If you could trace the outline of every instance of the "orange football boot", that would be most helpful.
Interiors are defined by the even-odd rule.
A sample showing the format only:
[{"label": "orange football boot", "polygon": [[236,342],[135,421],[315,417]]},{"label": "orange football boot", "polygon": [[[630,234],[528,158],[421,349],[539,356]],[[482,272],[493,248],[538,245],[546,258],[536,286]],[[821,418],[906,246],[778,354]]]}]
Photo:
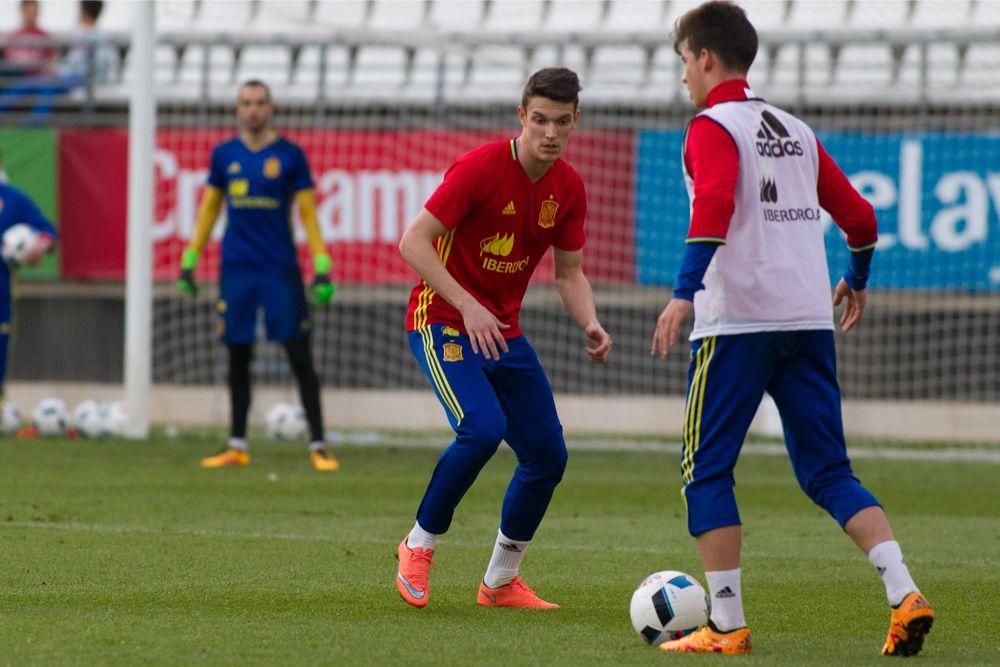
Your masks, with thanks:
[{"label": "orange football boot", "polygon": [[881,655],[892,656],[913,656],[919,653],[922,648],[925,637],[930,631],[935,617],[934,609],[922,594],[918,592],[912,592],[906,596],[902,602],[891,610],[891,622],[889,632],[881,651]]},{"label": "orange football boot", "polygon": [[322,472],[330,472],[339,470],[340,464],[336,457],[331,454],[324,449],[316,450],[310,452],[310,460],[315,470]]},{"label": "orange football boot", "polygon": [[745,655],[751,653],[751,642],[749,629],[745,627],[726,632],[719,631],[710,620],[709,624],[682,638],[662,643],[659,647],[660,651],[686,653],[714,653],[732,655]]},{"label": "orange football boot", "polygon": [[432,559],[434,550],[417,547],[412,549],[407,546],[407,539],[405,536],[397,550],[397,558],[399,562],[396,580],[396,586],[400,595],[408,604],[420,608],[425,607],[429,601],[429,568],[434,565]]},{"label": "orange football boot", "polygon": [[524,583],[518,575],[510,583],[495,589],[489,588],[485,583],[481,583],[478,594],[478,602],[479,606],[496,607],[507,607],[546,610],[559,609],[560,605],[542,600],[533,590]]},{"label": "orange football boot", "polygon": [[250,464],[250,457],[248,453],[239,449],[227,448],[215,455],[201,459],[201,467],[209,469],[228,467],[244,467]]}]

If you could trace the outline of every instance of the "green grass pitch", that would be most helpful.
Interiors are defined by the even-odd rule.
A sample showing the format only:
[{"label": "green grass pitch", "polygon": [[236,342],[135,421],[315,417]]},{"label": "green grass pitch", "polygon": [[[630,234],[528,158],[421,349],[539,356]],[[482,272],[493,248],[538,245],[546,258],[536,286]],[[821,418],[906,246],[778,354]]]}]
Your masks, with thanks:
[{"label": "green grass pitch", "polygon": [[[196,462],[215,447],[206,440],[179,439],[148,443],[0,440],[0,664],[189,664],[193,663],[374,664],[703,664],[717,657],[667,656],[647,647],[631,630],[627,605],[634,586],[652,570],[679,569],[704,579],[685,526],[676,454],[572,451],[567,475],[525,560],[523,574],[539,593],[564,607],[549,613],[477,608],[475,595],[496,533],[501,498],[514,463],[505,447],[490,463],[459,508],[453,528],[438,547],[431,605],[422,611],[405,606],[394,589],[395,547],[407,529],[437,455],[435,450],[372,446],[340,447],[343,470],[327,476],[311,470],[303,446],[255,444],[253,464],[247,469],[203,471]],[[739,663],[885,664],[878,654],[889,620],[882,587],[870,565],[833,523],[798,491],[786,458],[747,455],[736,471],[745,528],[744,594],[755,654]],[[1000,466],[995,464],[859,460],[855,470],[886,506],[917,582],[937,607],[939,617],[919,659],[921,664],[996,664],[1000,639]]]}]

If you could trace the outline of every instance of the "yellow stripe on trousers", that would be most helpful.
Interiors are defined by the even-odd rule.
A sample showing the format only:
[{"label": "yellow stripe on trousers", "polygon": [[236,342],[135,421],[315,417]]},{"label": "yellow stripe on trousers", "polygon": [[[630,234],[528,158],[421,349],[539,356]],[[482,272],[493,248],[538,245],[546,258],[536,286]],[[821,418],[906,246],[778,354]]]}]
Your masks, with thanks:
[{"label": "yellow stripe on trousers", "polygon": [[450,410],[459,424],[464,417],[464,413],[458,401],[447,380],[446,376],[434,351],[431,327],[425,327],[419,331],[423,341],[426,360],[435,386],[446,405]]},{"label": "yellow stripe on trousers", "polygon": [[694,463],[694,457],[700,445],[701,424],[704,404],[704,399],[707,376],[716,346],[717,337],[711,337],[706,339],[698,351],[696,358],[696,368],[688,398],[686,409],[684,431],[684,453],[682,465],[682,480],[685,485],[689,484],[693,481]]}]

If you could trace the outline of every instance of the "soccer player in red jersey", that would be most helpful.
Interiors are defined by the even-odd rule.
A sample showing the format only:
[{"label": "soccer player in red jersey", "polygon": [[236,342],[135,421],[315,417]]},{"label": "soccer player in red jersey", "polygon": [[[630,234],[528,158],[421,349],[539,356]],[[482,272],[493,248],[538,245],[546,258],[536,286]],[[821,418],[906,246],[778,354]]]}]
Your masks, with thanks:
[{"label": "soccer player in red jersey", "polygon": [[448,530],[457,504],[504,439],[515,452],[518,464],[504,498],[497,541],[477,597],[480,605],[551,609],[559,606],[540,599],[518,576],[521,561],[567,465],[567,452],[550,385],[533,350],[519,328],[519,309],[530,278],[546,249],[553,248],[556,287],[570,316],[579,324],[590,344],[585,349],[591,362],[604,363],[613,343],[598,320],[591,287],[581,268],[587,200],[581,177],[560,157],[578,120],[579,76],[565,68],[547,68],[534,73],[525,85],[518,113],[522,129],[518,138],[487,144],[459,158],[445,174],[444,180],[403,235],[399,250],[422,279],[412,291],[406,321],[411,350],[433,386],[456,436],[438,461],[417,513],[414,527],[398,547],[397,589],[405,601],[420,608],[429,602],[428,574],[437,538]]},{"label": "soccer player in red jersey", "polygon": [[[748,429],[765,391],[773,398],[780,413],[788,452],[798,483],[815,503],[827,511],[865,554],[883,580],[891,610],[890,629],[881,653],[908,656],[920,652],[935,613],[912,579],[887,518],[877,499],[855,478],[845,446],[833,335],[833,306],[846,302],[840,325],[847,333],[862,319],[869,269],[877,238],[877,222],[872,206],[856,191],[805,122],[755,96],[746,78],[758,48],[757,32],[735,3],[715,0],[691,10],[677,21],[674,46],[685,64],[684,81],[699,112],[687,127],[682,162],[692,205],[687,249],[672,298],[658,319],[651,352],[663,356],[678,342],[679,329],[693,310],[694,318],[682,458],[682,475],[689,528],[702,561],[712,602],[709,624],[688,636],[659,645],[666,652],[750,654],[751,643],[742,605],[740,560],[742,529],[733,489],[735,465]],[[832,294],[820,208],[827,210],[846,235],[851,261]]]}]

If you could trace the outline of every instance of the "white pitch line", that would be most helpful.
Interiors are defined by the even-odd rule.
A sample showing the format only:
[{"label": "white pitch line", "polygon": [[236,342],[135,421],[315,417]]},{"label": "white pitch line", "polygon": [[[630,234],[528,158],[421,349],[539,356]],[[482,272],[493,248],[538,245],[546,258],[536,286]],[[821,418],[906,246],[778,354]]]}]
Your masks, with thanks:
[{"label": "white pitch line", "polygon": [[[330,534],[273,533],[220,531],[216,530],[172,527],[168,529],[152,527],[106,524],[89,524],[74,522],[16,521],[0,522],[0,528],[21,528],[25,529],[82,532],[122,535],[155,535],[171,537],[190,537],[245,540],[277,540],[339,544],[347,546],[354,544],[366,544],[393,547],[399,544],[395,539],[372,538],[353,535],[347,537]],[[825,553],[821,555],[798,555],[779,554],[745,549],[742,554],[746,557],[774,560],[786,560],[790,558],[828,562],[853,562],[862,556],[844,556]],[[996,567],[998,562],[990,559],[931,558],[907,554],[907,561],[927,564]],[[547,544],[544,549],[556,551],[606,552],[608,547],[601,545]],[[666,549],[651,547],[636,547],[617,544],[612,550],[617,553],[654,554],[669,553]],[[462,548],[489,548],[488,543],[449,539],[447,545]]]},{"label": "white pitch line", "polygon": [[[848,447],[848,454],[853,459],[876,459],[906,461],[965,462],[1000,464],[1000,449],[976,448],[963,447],[936,449],[897,447],[876,448],[870,447]],[[681,454],[681,444],[602,439],[596,440],[567,438],[567,446],[570,451],[615,451]],[[447,445],[447,435],[435,440],[423,439],[412,439],[396,436],[386,436],[373,433],[354,438],[352,433],[342,439],[343,443],[364,446],[386,446],[416,448],[434,448],[441,449]],[[742,453],[748,455],[787,456],[785,445],[772,443],[749,443],[744,446]]]}]

